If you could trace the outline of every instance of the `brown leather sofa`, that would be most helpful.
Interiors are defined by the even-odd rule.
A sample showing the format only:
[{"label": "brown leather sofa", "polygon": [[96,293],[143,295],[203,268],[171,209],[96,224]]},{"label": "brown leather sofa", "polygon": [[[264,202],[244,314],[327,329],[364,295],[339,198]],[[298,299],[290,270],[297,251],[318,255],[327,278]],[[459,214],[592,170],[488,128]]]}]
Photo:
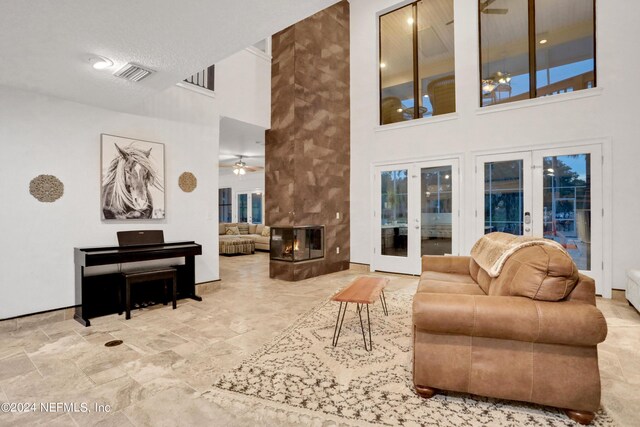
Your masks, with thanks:
[{"label": "brown leather sofa", "polygon": [[601,390],[597,346],[607,336],[607,326],[603,315],[595,306],[595,282],[590,278],[578,273],[576,266],[564,251],[548,246],[530,246],[517,251],[506,262],[499,276],[492,279],[470,256],[423,256],[422,261],[422,275],[413,303],[414,349],[413,379],[416,391],[423,397],[430,398],[440,389],[504,399],[523,401],[562,408],[574,420],[584,424],[590,423],[599,407]]}]

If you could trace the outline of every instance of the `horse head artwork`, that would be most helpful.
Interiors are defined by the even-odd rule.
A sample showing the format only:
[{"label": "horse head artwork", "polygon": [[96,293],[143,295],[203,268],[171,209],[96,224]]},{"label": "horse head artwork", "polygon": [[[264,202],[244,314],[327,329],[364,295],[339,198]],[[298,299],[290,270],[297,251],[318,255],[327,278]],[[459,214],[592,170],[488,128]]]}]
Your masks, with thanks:
[{"label": "horse head artwork", "polygon": [[[150,159],[151,149],[145,151],[135,147],[132,143],[124,147],[114,144],[117,152],[116,156],[112,159],[103,177],[102,184],[102,209],[104,219],[149,219],[153,217],[154,209],[150,189],[155,186],[160,192],[164,191],[159,175]],[[159,213],[155,217],[164,217],[164,210]]]}]

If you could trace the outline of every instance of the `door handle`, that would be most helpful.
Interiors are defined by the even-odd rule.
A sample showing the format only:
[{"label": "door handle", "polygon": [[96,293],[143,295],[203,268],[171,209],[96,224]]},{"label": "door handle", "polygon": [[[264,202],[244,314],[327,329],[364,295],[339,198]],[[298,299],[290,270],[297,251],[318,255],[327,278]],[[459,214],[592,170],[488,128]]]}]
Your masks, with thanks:
[{"label": "door handle", "polygon": [[530,224],[531,222],[531,214],[529,212],[525,212],[524,217],[524,223],[526,224]]}]

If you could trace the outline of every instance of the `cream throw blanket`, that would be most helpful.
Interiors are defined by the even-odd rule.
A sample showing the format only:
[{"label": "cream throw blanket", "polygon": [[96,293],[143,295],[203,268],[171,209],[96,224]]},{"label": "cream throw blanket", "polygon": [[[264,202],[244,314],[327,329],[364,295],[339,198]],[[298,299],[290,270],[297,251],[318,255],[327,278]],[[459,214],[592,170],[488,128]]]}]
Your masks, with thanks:
[{"label": "cream throw blanket", "polygon": [[499,232],[493,232],[482,237],[476,242],[471,251],[471,256],[479,266],[485,270],[491,277],[498,277],[507,259],[517,251],[525,247],[540,245],[552,246],[566,252],[562,245],[552,240],[537,237],[521,236],[516,236],[511,234]]}]

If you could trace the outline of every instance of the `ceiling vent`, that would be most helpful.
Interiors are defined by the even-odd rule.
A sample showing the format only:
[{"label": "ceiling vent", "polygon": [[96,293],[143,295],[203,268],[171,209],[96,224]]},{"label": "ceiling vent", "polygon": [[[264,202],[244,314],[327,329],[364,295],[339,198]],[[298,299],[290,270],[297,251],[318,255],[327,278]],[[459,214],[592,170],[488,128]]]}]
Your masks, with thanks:
[{"label": "ceiling vent", "polygon": [[142,80],[152,74],[154,71],[133,63],[128,63],[113,75],[123,78],[127,80],[137,82]]}]

